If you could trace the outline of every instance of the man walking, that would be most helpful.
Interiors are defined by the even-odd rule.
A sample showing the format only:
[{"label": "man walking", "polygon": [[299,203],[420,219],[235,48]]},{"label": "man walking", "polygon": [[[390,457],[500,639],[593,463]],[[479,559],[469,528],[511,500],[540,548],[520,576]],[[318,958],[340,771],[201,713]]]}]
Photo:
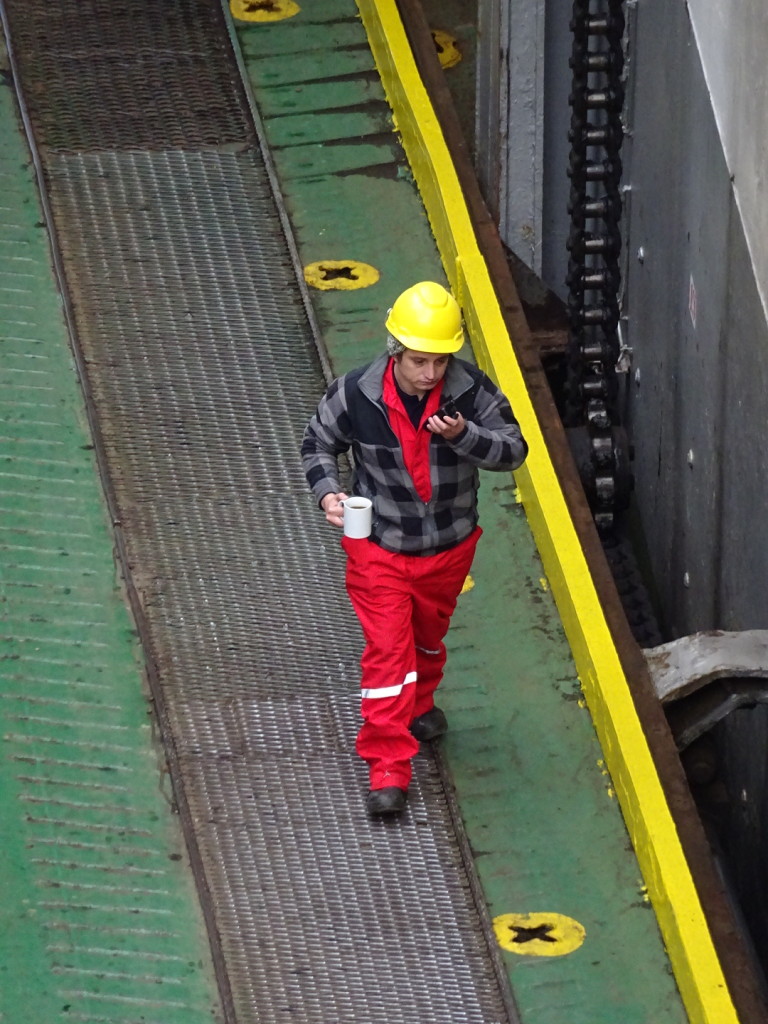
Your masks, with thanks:
[{"label": "man walking", "polygon": [[366,640],[361,662],[362,724],[355,748],[368,765],[371,779],[366,807],[371,815],[395,815],[404,809],[412,771],[411,762],[421,742],[435,739],[448,729],[444,713],[434,704],[434,693],[441,680],[446,659],[444,637],[481,534],[477,514],[478,468],[510,472],[522,465],[528,450],[507,399],[483,372],[454,355],[464,343],[460,309],[450,293],[434,282],[420,282],[399,295],[386,319],[388,353],[332,382],[305,431],[301,452],[307,480],[329,523],[342,527],[346,494],[341,491],[338,458],[351,449],[354,473],[353,494],[369,498],[374,505],[371,537],[341,539],[347,556],[346,587]]}]

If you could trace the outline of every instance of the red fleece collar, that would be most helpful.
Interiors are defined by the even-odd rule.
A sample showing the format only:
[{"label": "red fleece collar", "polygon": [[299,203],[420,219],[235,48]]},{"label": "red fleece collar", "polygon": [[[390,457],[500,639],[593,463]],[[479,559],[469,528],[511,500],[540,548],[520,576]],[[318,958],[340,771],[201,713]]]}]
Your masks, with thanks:
[{"label": "red fleece collar", "polygon": [[388,409],[390,424],[401,445],[405,466],[422,501],[427,502],[431,499],[432,487],[430,469],[429,448],[433,435],[423,427],[428,418],[436,412],[439,407],[443,386],[442,380],[429,392],[418,428],[414,427],[397,390],[394,377],[394,359],[390,358],[383,379],[383,400]]}]

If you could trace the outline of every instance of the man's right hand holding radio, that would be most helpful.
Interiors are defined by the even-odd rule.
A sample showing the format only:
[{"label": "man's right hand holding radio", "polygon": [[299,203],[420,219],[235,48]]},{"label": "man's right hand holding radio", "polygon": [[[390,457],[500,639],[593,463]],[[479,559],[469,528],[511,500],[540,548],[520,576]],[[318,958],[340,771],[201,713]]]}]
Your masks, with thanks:
[{"label": "man's right hand holding radio", "polygon": [[456,411],[453,416],[442,418],[439,414],[445,410],[438,410],[438,414],[432,415],[427,421],[427,426],[430,431],[441,436],[447,440],[452,440],[459,436],[466,428],[466,421],[460,412]]}]

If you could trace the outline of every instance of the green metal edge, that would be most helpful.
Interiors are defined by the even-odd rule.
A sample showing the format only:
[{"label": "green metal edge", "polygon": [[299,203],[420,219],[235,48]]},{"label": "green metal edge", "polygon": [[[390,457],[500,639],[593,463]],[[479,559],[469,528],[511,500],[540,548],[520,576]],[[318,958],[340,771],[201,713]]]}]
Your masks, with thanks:
[{"label": "green metal edge", "polygon": [[111,533],[55,277],[31,160],[7,74],[0,93],[0,321],[0,718],[3,746],[0,762],[0,799],[5,813],[0,851],[0,1019],[6,1024],[67,1020],[183,1024],[222,1020],[208,943],[159,744],[154,733],[138,643],[115,568]]}]

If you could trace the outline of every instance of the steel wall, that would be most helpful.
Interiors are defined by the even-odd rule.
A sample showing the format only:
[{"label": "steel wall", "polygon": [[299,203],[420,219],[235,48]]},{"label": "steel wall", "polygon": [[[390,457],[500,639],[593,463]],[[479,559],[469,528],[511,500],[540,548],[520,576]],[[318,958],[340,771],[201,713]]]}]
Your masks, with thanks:
[{"label": "steel wall", "polygon": [[631,186],[627,239],[628,273],[626,303],[634,365],[627,409],[636,453],[636,496],[668,632],[675,636],[707,628],[743,629],[765,626],[768,610],[765,582],[768,571],[768,527],[761,511],[767,500],[764,397],[768,380],[768,332],[743,227],[692,28],[683,5],[649,0],[638,9],[632,44],[634,73],[631,117],[632,148],[625,179]]}]

